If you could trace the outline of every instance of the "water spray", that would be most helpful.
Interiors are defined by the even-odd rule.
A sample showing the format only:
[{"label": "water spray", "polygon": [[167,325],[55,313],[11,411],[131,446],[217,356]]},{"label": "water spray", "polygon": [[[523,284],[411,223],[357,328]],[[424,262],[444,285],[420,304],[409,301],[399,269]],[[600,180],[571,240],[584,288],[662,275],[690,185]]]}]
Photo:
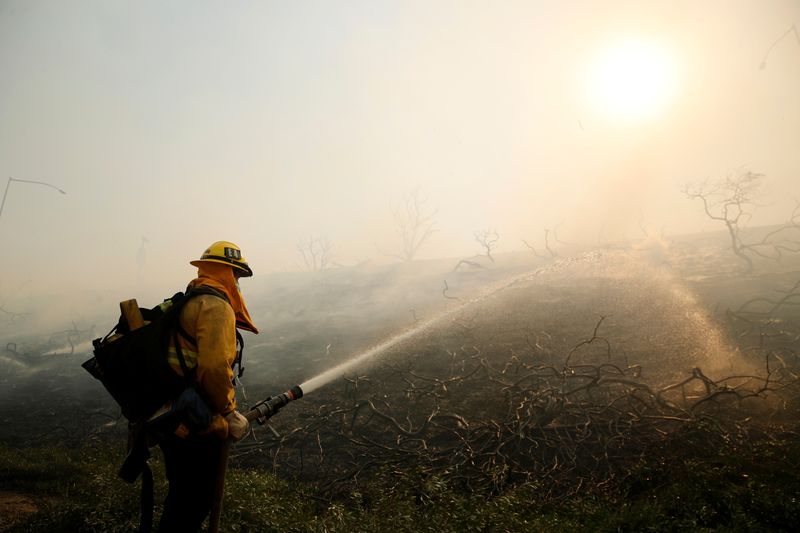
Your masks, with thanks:
[{"label": "water spray", "polygon": [[518,283],[532,279],[542,274],[558,270],[573,263],[588,262],[596,262],[599,258],[599,254],[592,252],[580,256],[557,261],[552,264],[505,279],[488,288],[483,294],[479,295],[416,325],[412,328],[394,335],[372,347],[357,353],[347,360],[332,368],[317,375],[279,395],[268,398],[257,404],[244,415],[250,422],[256,421],[263,424],[289,402],[296,400],[345,374],[354,368],[400,344],[438,325],[467,307],[482,301]]},{"label": "water spray", "polygon": [[412,328],[394,335],[376,345],[355,354],[351,358],[324,372],[300,384],[299,388],[309,393],[338,378],[355,368],[399,345],[406,341],[434,328],[468,307],[483,301],[519,283],[531,280],[543,274],[556,271],[572,264],[585,262],[592,263],[599,261],[600,254],[593,252],[588,252],[576,257],[560,259],[551,264],[504,279],[488,287],[482,294],[462,302],[456,306],[417,324]]}]

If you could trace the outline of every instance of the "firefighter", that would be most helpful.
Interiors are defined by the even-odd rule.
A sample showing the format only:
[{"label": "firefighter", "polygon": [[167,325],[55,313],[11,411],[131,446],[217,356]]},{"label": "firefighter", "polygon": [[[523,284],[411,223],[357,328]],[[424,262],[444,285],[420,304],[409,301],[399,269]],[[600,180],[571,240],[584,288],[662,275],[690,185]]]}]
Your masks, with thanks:
[{"label": "firefighter", "polygon": [[239,440],[248,432],[248,421],[236,409],[233,366],[237,358],[237,329],[258,333],[250,317],[239,289],[239,278],[252,276],[253,272],[235,244],[220,240],[208,247],[199,259],[189,263],[198,268],[197,277],[189,283],[189,289],[200,286],[214,290],[220,295],[202,294],[188,301],[180,314],[177,340],[184,362],[180,361],[174,343],[169,347],[168,360],[173,370],[182,377],[188,370],[199,394],[213,414],[210,425],[205,430],[195,433],[180,430],[161,439],[159,444],[163,453],[169,487],[159,527],[159,532],[196,532],[210,512],[215,495],[219,463],[227,458],[222,449],[226,439]]}]

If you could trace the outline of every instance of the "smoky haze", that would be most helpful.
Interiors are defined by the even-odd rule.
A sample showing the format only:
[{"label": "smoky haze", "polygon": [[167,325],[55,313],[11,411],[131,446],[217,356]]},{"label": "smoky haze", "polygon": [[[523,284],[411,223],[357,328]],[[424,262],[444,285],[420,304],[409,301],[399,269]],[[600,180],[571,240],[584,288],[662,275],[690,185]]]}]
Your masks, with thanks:
[{"label": "smoky haze", "polygon": [[[495,3],[435,2],[260,2],[256,3],[63,1],[0,0],[0,186],[9,185],[0,223],[0,304],[9,311],[35,311],[41,327],[106,312],[120,300],[135,296],[146,302],[179,290],[195,273],[187,263],[220,238],[238,243],[259,277],[305,269],[297,245],[315,237],[330,243],[331,266],[390,261],[401,247],[395,216],[407,194],[417,190],[427,212],[435,213],[435,230],[416,258],[468,257],[481,251],[473,233],[492,229],[500,235],[496,253],[524,251],[523,239],[542,247],[543,230],[556,228],[564,242],[588,244],[641,237],[641,228],[673,235],[721,229],[681,193],[681,185],[751,171],[765,175],[761,206],[748,223],[755,226],[783,222],[794,205],[800,173],[800,4],[794,1],[573,2],[529,1]],[[669,92],[661,105],[633,117],[611,112],[611,102],[597,101],[590,73],[600,53],[619,39],[654,43],[669,56]],[[66,196],[47,186],[6,179],[41,181],[66,191]],[[630,85],[626,71],[607,81]],[[244,282],[245,291],[259,287],[255,278]]]}]

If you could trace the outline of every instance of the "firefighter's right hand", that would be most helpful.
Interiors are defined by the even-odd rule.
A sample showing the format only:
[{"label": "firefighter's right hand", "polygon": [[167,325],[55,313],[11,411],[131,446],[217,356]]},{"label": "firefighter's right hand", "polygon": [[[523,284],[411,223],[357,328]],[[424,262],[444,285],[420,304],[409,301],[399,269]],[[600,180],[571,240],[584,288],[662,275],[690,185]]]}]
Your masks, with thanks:
[{"label": "firefighter's right hand", "polygon": [[225,419],[228,424],[228,436],[235,442],[240,440],[247,434],[249,427],[249,422],[242,414],[235,410],[225,416]]}]

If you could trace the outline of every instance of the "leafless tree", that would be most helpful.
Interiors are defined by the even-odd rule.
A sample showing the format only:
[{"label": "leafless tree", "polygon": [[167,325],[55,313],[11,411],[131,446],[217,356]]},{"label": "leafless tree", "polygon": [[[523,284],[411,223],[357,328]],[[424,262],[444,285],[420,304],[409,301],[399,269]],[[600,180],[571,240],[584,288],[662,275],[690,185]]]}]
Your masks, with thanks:
[{"label": "leafless tree", "polygon": [[314,272],[323,270],[329,266],[332,258],[332,246],[329,240],[323,237],[310,237],[297,244],[297,249],[301,255],[305,271]]},{"label": "leafless tree", "polygon": [[484,248],[484,254],[493,264],[494,260],[490,252],[495,249],[500,237],[496,230],[489,229],[477,232],[474,234],[475,240]]},{"label": "leafless tree", "polygon": [[735,176],[728,176],[724,179],[693,186],[685,185],[682,192],[690,199],[701,199],[706,215],[713,220],[721,221],[726,227],[734,254],[745,263],[746,273],[751,273],[753,269],[753,256],[775,260],[780,260],[784,252],[796,253],[800,251],[800,205],[797,201],[788,221],[766,235],[758,242],[745,242],[741,234],[743,227],[752,217],[753,211],[758,207],[757,200],[762,188],[763,174],[747,171]]},{"label": "leafless tree", "polygon": [[[544,228],[544,246],[550,257],[554,258],[558,256],[557,252],[551,247],[551,236],[553,241],[557,242],[566,246],[568,243],[562,241],[558,238],[557,231],[558,227],[560,227],[563,221],[552,228]],[[535,257],[544,257],[544,255],[539,253],[537,249],[524,239],[522,241]]]},{"label": "leafless tree", "polygon": [[437,231],[435,226],[438,209],[429,210],[425,208],[426,200],[420,197],[419,189],[415,189],[404,196],[402,205],[393,210],[396,226],[402,241],[401,252],[391,255],[405,261],[413,261],[423,244]]}]

